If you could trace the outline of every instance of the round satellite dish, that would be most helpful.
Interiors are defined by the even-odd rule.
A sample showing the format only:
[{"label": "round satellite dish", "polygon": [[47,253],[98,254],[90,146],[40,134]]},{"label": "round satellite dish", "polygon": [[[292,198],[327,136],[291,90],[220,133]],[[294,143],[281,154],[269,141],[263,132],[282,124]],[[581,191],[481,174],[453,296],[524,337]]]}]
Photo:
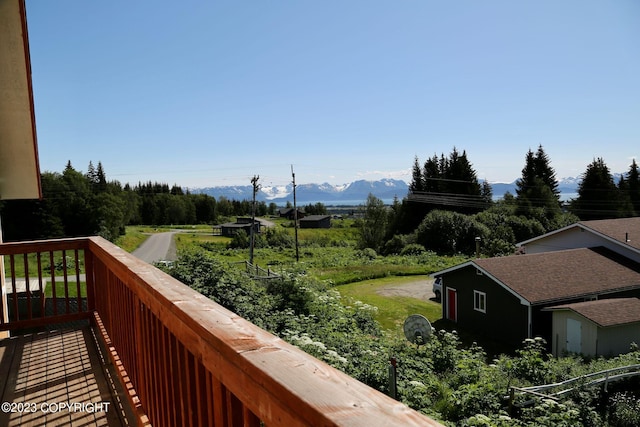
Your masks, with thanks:
[{"label": "round satellite dish", "polygon": [[410,342],[420,345],[425,343],[432,333],[432,327],[428,319],[423,316],[418,314],[415,314],[410,316],[405,320],[403,328],[405,336]]}]

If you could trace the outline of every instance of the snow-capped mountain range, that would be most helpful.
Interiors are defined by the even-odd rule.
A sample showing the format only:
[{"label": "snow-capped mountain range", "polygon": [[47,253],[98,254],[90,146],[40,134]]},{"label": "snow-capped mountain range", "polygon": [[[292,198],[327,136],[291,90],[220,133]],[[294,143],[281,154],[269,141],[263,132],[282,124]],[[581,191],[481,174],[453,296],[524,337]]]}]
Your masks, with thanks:
[{"label": "snow-capped mountain range", "polygon": [[[346,205],[354,205],[363,204],[370,193],[385,201],[393,200],[396,195],[400,200],[407,195],[408,186],[403,180],[387,179],[375,181],[359,180],[348,184],[334,185],[328,183],[318,184],[296,184],[296,203],[304,204],[321,202],[325,204]],[[225,186],[190,189],[190,193],[203,193],[218,198],[222,196],[230,200],[251,200],[253,188],[250,184],[245,186]],[[257,201],[273,202],[279,205],[285,205],[287,201],[293,202],[293,185],[289,184],[285,186],[261,186],[256,196]]]},{"label": "snow-capped mountain range", "polygon": [[[347,184],[333,185],[328,183],[318,184],[296,184],[296,202],[300,205],[320,202],[326,205],[359,205],[364,203],[370,193],[389,204],[396,197],[401,200],[408,194],[408,185],[404,180],[388,179],[382,179],[377,181],[358,180]],[[252,200],[252,185],[244,186],[223,186],[189,189],[191,193],[198,193],[207,194],[216,198],[224,197],[230,200]],[[280,206],[293,201],[293,188],[292,183],[284,186],[261,186],[256,197],[257,201],[273,202]],[[559,188],[565,199],[575,197],[580,182],[579,178],[569,177],[558,180]],[[516,181],[509,183],[491,183],[494,197],[500,198],[507,192],[516,195]],[[618,182],[620,174],[613,174],[614,182]]]}]

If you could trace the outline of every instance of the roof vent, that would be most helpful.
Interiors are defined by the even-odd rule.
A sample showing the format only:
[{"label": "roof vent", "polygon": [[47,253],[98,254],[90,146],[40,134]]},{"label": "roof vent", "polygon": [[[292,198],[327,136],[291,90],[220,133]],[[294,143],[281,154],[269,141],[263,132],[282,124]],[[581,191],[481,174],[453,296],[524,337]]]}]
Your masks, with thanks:
[{"label": "roof vent", "polygon": [[629,235],[629,234],[627,231],[625,234],[625,242],[628,242],[626,243],[630,242]]}]

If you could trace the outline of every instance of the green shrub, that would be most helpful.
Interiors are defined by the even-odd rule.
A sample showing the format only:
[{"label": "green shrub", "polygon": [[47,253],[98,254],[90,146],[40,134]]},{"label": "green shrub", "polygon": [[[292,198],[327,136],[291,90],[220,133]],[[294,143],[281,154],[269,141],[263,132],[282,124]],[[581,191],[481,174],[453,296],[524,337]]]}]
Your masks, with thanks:
[{"label": "green shrub", "polygon": [[232,239],[228,244],[228,248],[233,249],[244,249],[249,248],[250,243],[248,234],[243,230],[237,230]]},{"label": "green shrub", "polygon": [[406,246],[401,250],[400,255],[404,256],[413,255],[420,255],[426,252],[426,250],[423,245],[417,243],[413,243]]},{"label": "green shrub", "polygon": [[629,392],[615,393],[609,400],[609,422],[611,426],[622,427],[640,426],[640,399]]}]

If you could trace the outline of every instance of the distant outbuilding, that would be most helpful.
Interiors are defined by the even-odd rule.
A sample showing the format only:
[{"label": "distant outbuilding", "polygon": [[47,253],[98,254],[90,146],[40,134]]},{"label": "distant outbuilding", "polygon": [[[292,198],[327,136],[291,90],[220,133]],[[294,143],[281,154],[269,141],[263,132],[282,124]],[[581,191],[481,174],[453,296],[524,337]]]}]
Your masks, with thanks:
[{"label": "distant outbuilding", "polygon": [[331,215],[309,215],[299,220],[300,228],[331,228]]},{"label": "distant outbuilding", "polygon": [[[285,218],[290,220],[294,220],[295,218],[295,210],[292,208],[283,208],[278,211],[279,215],[281,218]],[[304,210],[297,209],[297,218],[299,219],[304,218],[305,214]]]},{"label": "distant outbuilding", "polygon": [[[251,228],[252,218],[247,218],[239,217],[235,223],[225,223],[220,226],[222,236],[232,237],[240,230],[244,230],[248,236],[251,232]],[[259,220],[253,221],[254,229],[254,233],[260,233],[261,229],[261,224]]]}]

